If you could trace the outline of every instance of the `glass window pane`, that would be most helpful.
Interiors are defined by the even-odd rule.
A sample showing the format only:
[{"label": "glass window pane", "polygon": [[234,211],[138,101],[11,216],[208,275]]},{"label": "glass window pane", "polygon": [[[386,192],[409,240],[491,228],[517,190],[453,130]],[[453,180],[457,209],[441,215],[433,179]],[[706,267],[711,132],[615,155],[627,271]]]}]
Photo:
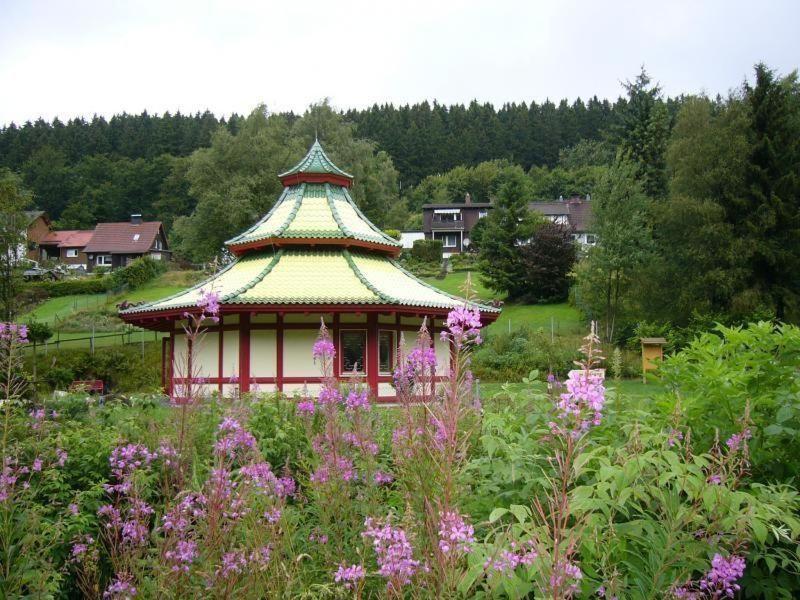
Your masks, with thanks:
[{"label": "glass window pane", "polygon": [[342,331],[340,336],[341,346],[341,368],[342,374],[352,373],[354,370],[358,373],[365,373],[366,335],[366,331]]},{"label": "glass window pane", "polygon": [[379,369],[380,373],[391,373],[393,365],[394,339],[394,332],[390,331],[379,331]]}]

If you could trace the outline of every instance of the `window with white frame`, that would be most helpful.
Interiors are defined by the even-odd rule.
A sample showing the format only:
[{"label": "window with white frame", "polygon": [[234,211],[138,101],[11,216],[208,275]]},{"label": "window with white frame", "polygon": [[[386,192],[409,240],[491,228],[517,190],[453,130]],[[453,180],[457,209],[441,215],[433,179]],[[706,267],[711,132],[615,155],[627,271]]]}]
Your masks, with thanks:
[{"label": "window with white frame", "polygon": [[458,234],[443,234],[440,238],[442,241],[444,248],[456,248],[458,245]]},{"label": "window with white frame", "polygon": [[478,219],[483,218],[488,216],[488,209],[480,209],[478,213]]},{"label": "window with white frame", "polygon": [[388,330],[380,330],[378,339],[379,343],[379,371],[381,375],[391,374],[393,369],[395,345],[394,336],[394,331]]},{"label": "window with white frame", "polygon": [[433,221],[442,222],[453,222],[462,220],[461,209],[438,209],[434,211]]},{"label": "window with white frame", "polygon": [[78,255],[78,249],[72,248],[68,249],[66,249],[65,253],[65,257],[68,258],[76,258]]},{"label": "window with white frame", "polygon": [[112,256],[108,254],[101,254],[96,256],[96,265],[101,266],[112,266]]}]

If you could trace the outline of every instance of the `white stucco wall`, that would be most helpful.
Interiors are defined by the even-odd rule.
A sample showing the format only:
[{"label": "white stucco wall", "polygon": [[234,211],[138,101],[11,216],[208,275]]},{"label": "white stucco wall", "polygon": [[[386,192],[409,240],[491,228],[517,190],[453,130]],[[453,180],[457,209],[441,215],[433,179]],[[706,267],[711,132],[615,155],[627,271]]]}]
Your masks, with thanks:
[{"label": "white stucco wall", "polygon": [[318,334],[316,330],[284,330],[284,353],[283,357],[284,363],[284,377],[320,377],[320,367],[313,362],[312,348]]},{"label": "white stucco wall", "polygon": [[277,335],[275,330],[252,330],[250,333],[250,371],[251,377],[275,377],[277,372]]}]

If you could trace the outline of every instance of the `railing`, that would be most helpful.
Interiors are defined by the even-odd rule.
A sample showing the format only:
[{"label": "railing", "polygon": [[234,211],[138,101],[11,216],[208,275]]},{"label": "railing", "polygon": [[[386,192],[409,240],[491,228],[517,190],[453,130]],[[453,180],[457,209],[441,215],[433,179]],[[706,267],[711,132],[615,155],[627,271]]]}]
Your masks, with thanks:
[{"label": "railing", "polygon": [[432,220],[431,225],[431,229],[433,230],[448,229],[446,230],[455,229],[464,229],[464,220],[452,221],[442,221]]}]

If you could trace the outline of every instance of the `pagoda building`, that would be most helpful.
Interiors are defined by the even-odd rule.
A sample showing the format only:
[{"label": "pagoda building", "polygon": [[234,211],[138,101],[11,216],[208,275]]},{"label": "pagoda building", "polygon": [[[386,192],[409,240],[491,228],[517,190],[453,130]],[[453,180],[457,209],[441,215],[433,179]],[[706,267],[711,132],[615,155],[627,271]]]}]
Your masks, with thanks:
[{"label": "pagoda building", "polygon": [[449,346],[438,338],[450,309],[467,304],[478,309],[485,325],[500,316],[497,308],[472,303],[439,290],[416,278],[396,262],[402,245],[382,232],[361,213],[348,192],[354,178],[333,164],[316,140],[305,157],[293,168],[278,175],[285,188],[274,206],[257,224],[225,243],[236,260],[206,281],[168,298],[120,311],[120,317],[129,324],[170,333],[162,340],[162,379],[168,393],[186,370],[187,340],[183,329],[187,313],[199,312],[198,303],[202,294],[212,291],[219,295],[219,323],[209,322],[202,345],[192,351],[193,373],[202,378],[203,392],[240,392],[278,390],[291,395],[307,386],[312,393],[320,386],[319,366],[314,364],[311,351],[322,319],[329,329],[336,349],[335,376],[344,378],[355,372],[364,378],[377,400],[391,400],[395,395],[392,380],[395,356],[401,334],[410,348],[425,317],[443,376],[449,367]]}]

